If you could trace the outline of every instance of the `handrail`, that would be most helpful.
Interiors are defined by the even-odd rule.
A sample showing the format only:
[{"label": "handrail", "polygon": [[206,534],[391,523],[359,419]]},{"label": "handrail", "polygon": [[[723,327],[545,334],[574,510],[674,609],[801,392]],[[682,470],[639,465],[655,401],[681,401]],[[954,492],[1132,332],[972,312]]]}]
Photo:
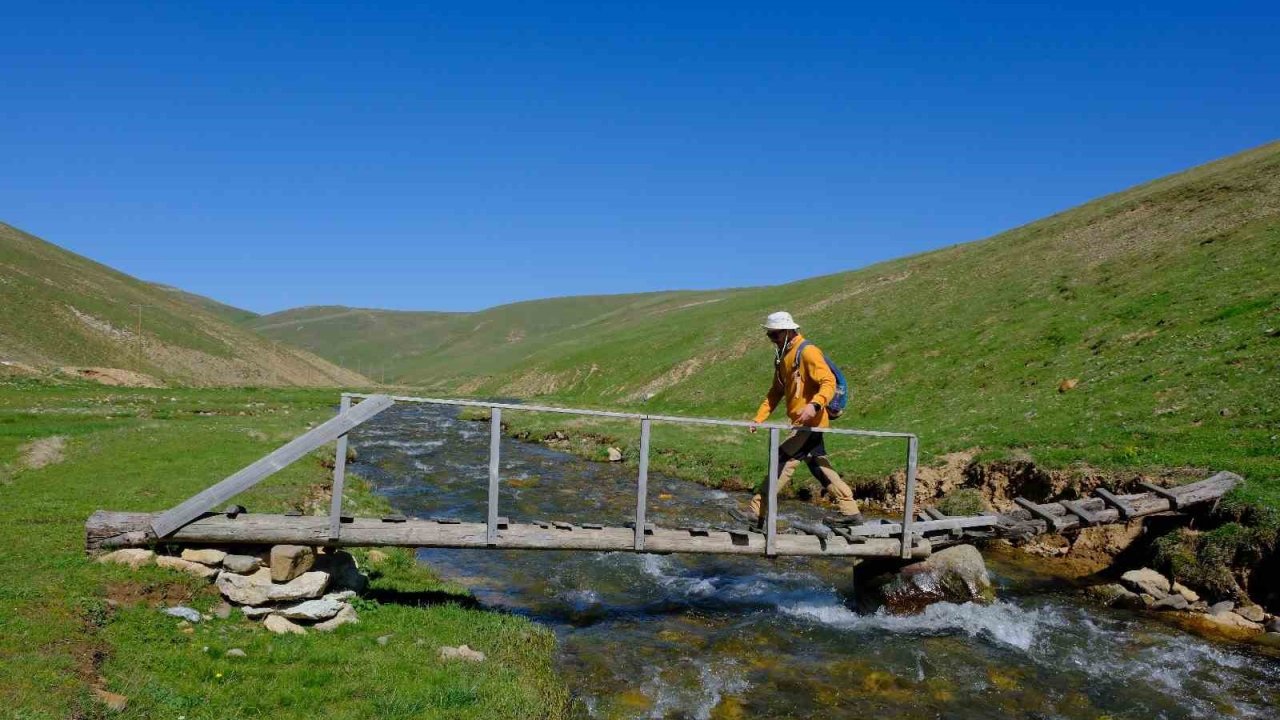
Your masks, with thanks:
[{"label": "handrail", "polygon": [[[793,431],[797,426],[778,423],[761,423],[711,418],[659,415],[480,401],[406,396],[390,396],[391,401],[489,409],[492,413],[490,446],[487,521],[487,542],[495,544],[498,536],[498,501],[501,418],[503,410],[555,413],[641,421],[641,455],[637,491],[634,547],[638,551],[644,548],[650,424],[654,422],[757,428],[768,430],[769,445],[769,471],[766,484],[765,552],[770,558],[776,554],[777,487],[779,438],[781,430]],[[854,429],[806,427],[810,431],[839,435],[903,439],[907,441],[906,480],[904,491],[904,514],[901,526],[901,558],[910,558],[913,541],[912,527],[918,446],[917,435],[909,433]],[[339,528],[342,496],[336,495],[331,502],[331,526]],[[344,408],[353,399],[367,399],[375,396],[371,394],[343,392]],[[340,494],[343,469],[341,463],[335,463],[335,488]]]}]

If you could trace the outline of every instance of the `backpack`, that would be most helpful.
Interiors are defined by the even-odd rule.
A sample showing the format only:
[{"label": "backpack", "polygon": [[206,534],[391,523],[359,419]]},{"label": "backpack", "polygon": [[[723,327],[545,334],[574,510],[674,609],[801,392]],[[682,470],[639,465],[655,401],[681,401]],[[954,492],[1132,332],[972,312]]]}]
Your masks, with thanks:
[{"label": "backpack", "polygon": [[[823,358],[835,378],[836,388],[833,397],[827,406],[828,417],[832,420],[838,419],[844,411],[848,397],[848,388],[846,378],[836,364],[823,352]],[[810,342],[806,340],[799,345],[796,351],[792,371],[796,372],[799,368],[802,354],[805,348]]]}]

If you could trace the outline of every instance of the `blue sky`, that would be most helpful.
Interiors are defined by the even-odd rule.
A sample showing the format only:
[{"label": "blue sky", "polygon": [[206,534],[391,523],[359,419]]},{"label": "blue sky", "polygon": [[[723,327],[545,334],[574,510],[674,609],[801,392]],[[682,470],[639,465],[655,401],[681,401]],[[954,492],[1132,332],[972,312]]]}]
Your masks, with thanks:
[{"label": "blue sky", "polygon": [[821,3],[482,3],[286,4],[230,1],[214,3],[6,3],[0,47],[0,219],[118,269],[262,312],[315,303],[454,311],[556,295],[771,284],[861,266],[884,259],[987,236],[1104,194],[1280,137],[1280,4],[1223,2],[1127,9],[1082,3],[985,5]]}]

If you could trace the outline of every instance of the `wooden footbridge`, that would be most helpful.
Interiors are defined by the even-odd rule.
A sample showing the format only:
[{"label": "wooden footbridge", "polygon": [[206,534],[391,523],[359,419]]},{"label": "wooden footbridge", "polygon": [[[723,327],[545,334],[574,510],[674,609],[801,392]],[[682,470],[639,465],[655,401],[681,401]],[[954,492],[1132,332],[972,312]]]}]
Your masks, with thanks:
[{"label": "wooden footbridge", "polygon": [[[734,554],[778,556],[875,557],[924,558],[937,547],[994,537],[1023,538],[1046,533],[1071,533],[1090,526],[1112,524],[1216,501],[1241,478],[1225,471],[1198,482],[1170,489],[1143,483],[1141,493],[1116,495],[1099,488],[1093,498],[1037,504],[1018,497],[1018,511],[949,518],[933,508],[914,509],[918,440],[914,434],[837,428],[814,429],[832,434],[898,439],[906,444],[905,502],[901,520],[832,529],[795,522],[788,531],[779,531],[777,513],[778,446],[785,425],[760,425],[768,429],[769,467],[764,526],[759,533],[736,527],[712,526],[656,527],[646,521],[650,429],[653,422],[751,427],[747,422],[454,400],[344,393],[338,415],[179,505],[161,513],[95,512],[86,523],[86,547],[91,551],[165,543],[211,545],[290,544],[325,546],[372,546]],[[453,518],[411,519],[400,515],[366,519],[342,514],[348,432],[398,402],[488,408],[491,413],[487,521],[463,522]],[[546,412],[637,420],[640,424],[640,452],[634,520],[623,527],[539,520],[513,522],[499,511],[501,421],[503,410]],[[326,516],[255,514],[236,506],[215,509],[300,458],[335,440],[337,445],[330,513]]]}]

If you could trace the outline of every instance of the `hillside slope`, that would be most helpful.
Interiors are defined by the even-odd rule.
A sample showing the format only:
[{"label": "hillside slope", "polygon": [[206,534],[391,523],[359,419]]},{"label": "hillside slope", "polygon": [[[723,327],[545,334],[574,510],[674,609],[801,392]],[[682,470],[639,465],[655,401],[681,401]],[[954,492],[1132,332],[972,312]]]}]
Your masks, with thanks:
[{"label": "hillside slope", "polygon": [[[571,332],[550,332],[539,345],[521,346],[515,360],[503,336],[521,332],[520,318],[504,307],[456,320],[430,339],[436,347],[465,347],[467,360],[438,363],[431,353],[407,354],[399,379],[424,384],[432,392],[548,397],[557,402],[624,408],[642,405],[656,411],[747,418],[769,382],[772,353],[757,325],[768,311],[785,308],[795,314],[807,334],[842,364],[854,389],[852,408],[842,425],[917,431],[928,454],[974,449],[1058,467],[1075,464],[1122,467],[1226,466],[1238,471],[1280,475],[1280,272],[1280,144],[1275,143],[1124,191],[994,237],[857,270],[776,287],[684,295],[661,306],[631,305]],[[598,309],[609,297],[545,301]],[[496,328],[474,322],[480,315],[505,322]],[[860,449],[849,448],[847,462],[856,462]]]},{"label": "hillside slope", "polygon": [[225,321],[235,324],[243,324],[251,322],[261,316],[257,313],[226,304],[205,296],[193,293],[174,287],[157,283],[153,286],[160,290],[176,295],[188,304],[197,306]]},{"label": "hillside slope", "polygon": [[[295,385],[344,386],[368,384],[366,379],[303,350],[288,348],[228,322],[205,303],[189,303],[187,294],[144,282],[67,251],[0,222],[0,332],[0,360],[23,363],[42,369],[68,366],[118,368],[139,372],[167,382],[191,385]],[[139,336],[139,306],[142,316]]]},{"label": "hillside slope", "polygon": [[[561,298],[511,304],[473,313],[405,312],[328,306],[294,309],[257,318],[245,325],[273,339],[307,348],[347,367],[360,369],[371,377],[428,387],[458,390],[461,377],[472,380],[503,375],[524,368],[529,357],[606,329],[617,330],[648,318],[676,312],[705,303],[713,303],[740,291],[704,292],[677,292]],[[545,390],[536,376],[525,376],[523,384],[509,389],[507,394],[530,394]]]}]

